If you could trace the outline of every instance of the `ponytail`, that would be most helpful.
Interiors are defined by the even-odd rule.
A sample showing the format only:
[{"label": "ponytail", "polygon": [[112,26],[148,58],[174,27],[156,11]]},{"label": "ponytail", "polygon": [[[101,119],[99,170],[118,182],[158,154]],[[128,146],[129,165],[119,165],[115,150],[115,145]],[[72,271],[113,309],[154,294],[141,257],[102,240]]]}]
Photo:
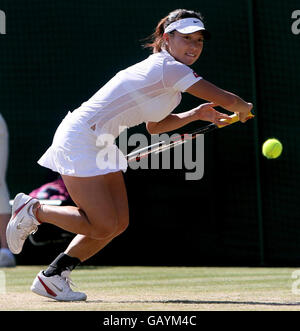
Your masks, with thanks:
[{"label": "ponytail", "polygon": [[160,20],[156,28],[154,33],[148,38],[145,38],[150,40],[151,41],[143,46],[146,48],[152,48],[154,54],[155,53],[161,52],[164,41],[163,36],[165,28],[165,24],[168,19],[168,16],[166,16],[166,17]]}]

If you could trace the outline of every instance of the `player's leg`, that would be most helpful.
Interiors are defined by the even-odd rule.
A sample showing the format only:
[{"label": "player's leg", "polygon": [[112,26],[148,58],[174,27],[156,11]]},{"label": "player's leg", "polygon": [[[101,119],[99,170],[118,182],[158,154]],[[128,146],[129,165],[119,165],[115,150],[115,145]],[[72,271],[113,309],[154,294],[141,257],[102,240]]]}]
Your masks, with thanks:
[{"label": "player's leg", "polygon": [[[110,187],[112,185],[116,185],[117,188],[126,193],[122,175],[120,172],[104,175],[84,178],[78,177],[63,176],[64,181],[70,195],[77,206],[53,206],[36,204],[37,208],[33,207],[33,212],[41,223],[49,223],[57,226],[70,232],[85,235],[91,238],[102,240],[111,237],[121,224],[126,217],[120,217],[121,213],[116,210],[115,206],[116,200],[113,196],[114,194]],[[124,205],[127,206],[127,199],[126,197]]]},{"label": "player's leg", "polygon": [[89,177],[85,178],[79,177],[62,176],[70,195],[77,206],[61,206],[39,205],[36,211],[33,211],[41,223],[49,223],[57,226],[67,231],[78,234],[82,234],[95,239],[103,239],[108,237],[114,232],[118,222],[116,213],[113,202],[107,184],[106,175],[101,176]]},{"label": "player's leg", "polygon": [[[115,231],[111,233],[111,235],[101,239],[95,239],[79,234],[75,237],[69,245],[64,254],[77,259],[69,259],[61,255],[63,262],[59,259],[53,262],[45,272],[46,275],[52,275],[55,273],[60,273],[62,269],[66,268],[73,269],[78,263],[86,260],[95,254],[110,242],[115,237],[124,231],[128,225],[129,219],[128,203],[126,189],[122,174],[121,172],[111,173],[112,174],[105,175],[106,184],[113,202],[113,210],[116,214],[117,220],[117,225]],[[64,178],[68,191],[74,202],[81,206],[88,218],[90,218],[90,213],[94,213],[94,208],[96,203],[91,205],[85,205],[82,200],[79,193],[78,196],[78,188],[71,179],[71,186],[69,182],[69,178]],[[99,208],[99,204],[97,204],[97,214],[101,213],[101,208]],[[92,183],[97,186],[98,185],[94,182]]]},{"label": "player's leg", "polygon": [[[78,292],[73,292],[62,279],[65,273],[70,273],[80,262],[85,260],[96,253],[116,236],[125,230],[128,224],[128,206],[125,186],[122,174],[118,172],[102,176],[95,177],[91,180],[86,181],[72,177],[64,178],[65,183],[72,200],[77,204],[78,208],[84,212],[89,222],[105,222],[104,231],[105,236],[98,233],[99,240],[89,238],[83,235],[77,235],[64,253],[61,253],[50,265],[45,271],[39,274],[33,282],[32,289],[35,293],[53,298],[57,300],[85,300],[86,296],[82,293]],[[112,199],[105,201],[109,204],[104,206],[102,200],[104,193]],[[57,289],[53,288],[53,284],[64,288],[65,292],[61,293],[57,293]],[[101,210],[105,210],[104,215],[110,218],[104,220]],[[111,230],[110,235],[107,235],[107,230],[110,226]],[[98,232],[101,226],[97,226]]]},{"label": "player's leg", "polygon": [[110,193],[113,200],[114,207],[117,214],[118,224],[117,231],[107,238],[98,240],[92,239],[86,236],[80,234],[75,237],[70,244],[64,253],[70,256],[79,258],[81,262],[82,262],[94,255],[110,242],[114,238],[120,234],[125,230],[128,225],[129,221],[129,217],[128,202],[126,188],[123,177],[123,174],[120,172],[119,172],[108,175],[106,178]]},{"label": "player's leg", "polygon": [[63,176],[66,185],[73,200],[77,205],[76,207],[72,206],[57,206],[41,205],[38,200],[21,193],[15,197],[12,212],[13,215],[7,227],[6,235],[8,244],[13,253],[17,254],[21,252],[24,243],[26,239],[32,232],[36,231],[40,223],[50,223],[70,232],[78,234],[82,234],[94,239],[103,239],[108,238],[117,230],[118,222],[117,214],[114,208],[114,204],[109,190],[107,178],[110,174],[91,177],[77,177]]}]

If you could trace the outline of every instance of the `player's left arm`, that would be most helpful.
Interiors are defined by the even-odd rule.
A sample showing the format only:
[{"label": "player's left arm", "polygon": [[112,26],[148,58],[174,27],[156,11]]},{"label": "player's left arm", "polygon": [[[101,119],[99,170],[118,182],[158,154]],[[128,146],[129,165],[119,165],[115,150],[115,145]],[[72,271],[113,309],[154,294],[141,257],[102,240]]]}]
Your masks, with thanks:
[{"label": "player's left arm", "polygon": [[146,128],[150,134],[157,134],[172,131],[182,127],[194,121],[200,120],[214,123],[218,125],[224,124],[222,120],[230,120],[230,118],[227,114],[221,113],[214,109],[215,104],[211,103],[205,103],[189,111],[181,113],[175,114],[171,114],[162,120],[158,122],[146,122]]},{"label": "player's left arm", "polygon": [[225,109],[232,112],[239,113],[239,118],[241,122],[246,122],[249,114],[253,106],[252,104],[245,101],[241,98],[233,93],[227,91],[220,88],[204,79],[201,79],[185,91],[194,96],[208,101],[220,106]]}]

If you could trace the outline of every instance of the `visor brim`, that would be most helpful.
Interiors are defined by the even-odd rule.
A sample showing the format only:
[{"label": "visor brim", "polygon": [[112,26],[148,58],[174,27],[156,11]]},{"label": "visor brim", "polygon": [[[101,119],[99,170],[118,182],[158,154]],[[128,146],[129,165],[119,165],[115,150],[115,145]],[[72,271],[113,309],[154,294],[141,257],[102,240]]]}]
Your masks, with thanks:
[{"label": "visor brim", "polygon": [[201,31],[205,39],[206,40],[207,40],[211,39],[211,35],[209,31],[205,29],[195,26],[187,26],[189,27],[179,28],[175,30],[183,34],[190,34],[199,31]]}]

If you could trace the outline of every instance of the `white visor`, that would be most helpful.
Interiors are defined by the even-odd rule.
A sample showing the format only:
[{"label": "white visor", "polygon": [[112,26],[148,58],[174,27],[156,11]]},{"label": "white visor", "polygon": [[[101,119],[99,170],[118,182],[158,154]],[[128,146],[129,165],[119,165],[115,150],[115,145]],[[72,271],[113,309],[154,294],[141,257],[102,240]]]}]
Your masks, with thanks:
[{"label": "white visor", "polygon": [[181,33],[186,34],[194,33],[194,32],[202,30],[208,32],[205,28],[203,23],[200,19],[194,18],[186,18],[184,19],[178,20],[172,23],[166,27],[165,32],[166,33],[172,32],[172,31],[176,30]]}]

